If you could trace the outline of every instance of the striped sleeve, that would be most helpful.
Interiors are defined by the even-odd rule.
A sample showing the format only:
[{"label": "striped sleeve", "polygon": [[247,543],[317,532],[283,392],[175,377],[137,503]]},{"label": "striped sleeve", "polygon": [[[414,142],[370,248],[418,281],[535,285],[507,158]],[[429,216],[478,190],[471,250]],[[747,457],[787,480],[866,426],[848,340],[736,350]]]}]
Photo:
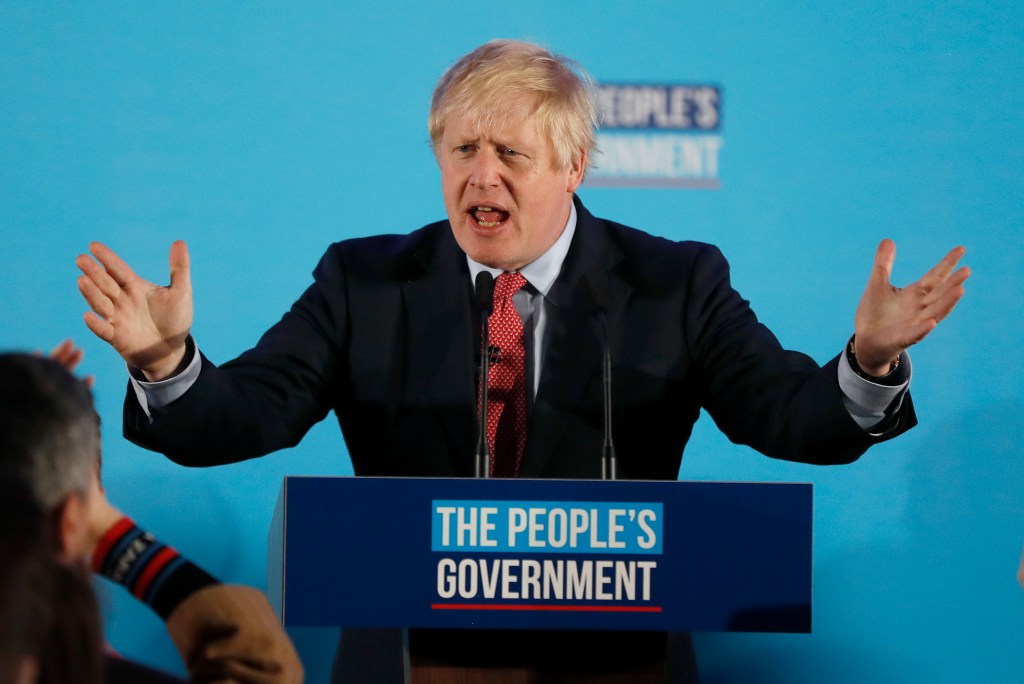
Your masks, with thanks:
[{"label": "striped sleeve", "polygon": [[111,527],[98,542],[92,558],[93,571],[124,587],[137,598],[154,610],[165,621],[176,607],[189,596],[204,587],[219,583],[214,578],[190,561],[184,558],[174,549],[158,540],[151,534],[139,528],[131,519],[124,517]]}]

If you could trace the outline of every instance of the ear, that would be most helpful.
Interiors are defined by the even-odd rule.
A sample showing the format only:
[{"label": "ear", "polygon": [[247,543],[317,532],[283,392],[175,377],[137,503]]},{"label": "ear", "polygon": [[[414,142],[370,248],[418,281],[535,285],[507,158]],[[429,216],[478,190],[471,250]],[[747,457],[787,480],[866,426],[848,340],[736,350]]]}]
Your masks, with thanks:
[{"label": "ear", "polygon": [[584,179],[585,171],[587,164],[588,154],[586,149],[580,148],[578,158],[571,162],[568,172],[566,189],[569,194],[574,193]]},{"label": "ear", "polygon": [[83,559],[86,553],[85,544],[87,516],[86,502],[83,496],[73,492],[55,508],[53,526],[56,536],[57,548],[63,560],[69,562],[77,562]]},{"label": "ear", "polygon": [[102,450],[100,450],[96,464],[93,470],[92,481],[90,486],[95,489],[97,489],[100,494],[105,496],[105,488],[102,482]]}]

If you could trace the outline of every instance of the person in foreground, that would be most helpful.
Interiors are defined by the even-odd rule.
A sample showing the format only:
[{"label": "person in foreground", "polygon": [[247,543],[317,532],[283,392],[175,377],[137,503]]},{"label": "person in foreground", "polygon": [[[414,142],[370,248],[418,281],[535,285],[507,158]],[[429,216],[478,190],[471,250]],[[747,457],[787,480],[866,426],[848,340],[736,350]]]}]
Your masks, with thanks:
[{"label": "person in foreground", "polygon": [[[53,351],[54,360],[21,353],[0,353],[0,375],[5,379],[0,392],[0,483],[5,491],[17,489],[45,518],[44,536],[54,541],[54,554],[70,568],[88,569],[124,587],[162,617],[194,681],[243,682],[288,684],[302,682],[302,668],[294,649],[261,591],[248,587],[222,584],[144,530],[110,504],[100,483],[101,456],[99,422],[86,383],[75,378],[64,366],[76,364],[80,354],[67,342]],[[103,661],[107,682],[168,682],[180,680],[110,654]],[[20,526],[3,527],[5,538],[13,535]]]},{"label": "person in foreground", "polygon": [[86,571],[82,568],[60,562],[55,551],[43,511],[37,507],[26,490],[17,483],[0,479],[0,682],[7,684],[100,684],[103,680],[102,633],[99,609]]},{"label": "person in foreground", "polygon": [[[141,278],[107,246],[95,242],[77,259],[88,327],[126,359],[132,378],[125,410],[125,433],[133,441],[188,466],[211,466],[259,456],[297,443],[311,426],[334,410],[357,475],[473,476],[478,384],[475,372],[481,313],[474,303],[474,284],[482,270],[496,276],[489,346],[502,349],[491,361],[487,426],[494,476],[545,478],[600,478],[603,437],[602,340],[594,313],[605,314],[614,369],[614,433],[620,478],[676,479],[685,446],[702,407],[729,438],[776,458],[820,464],[851,463],[873,444],[899,435],[917,422],[908,389],[911,371],[906,349],[929,334],[962,298],[968,268],[956,268],[964,248],[954,248],[913,285],[898,289],[888,282],[896,253],[892,240],[882,240],[854,319],[854,334],[823,368],[802,353],[784,350],[731,285],[727,261],[713,245],[670,241],[591,215],[576,193],[595,154],[596,111],[589,80],[578,66],[533,44],[493,40],[463,57],[440,78],[430,104],[429,125],[448,218],[409,233],[350,240],[331,245],[313,273],[313,284],[254,348],[220,367],[202,355],[190,334],[193,315],[189,256],[184,242],[170,246],[170,286],[161,288]],[[661,677],[665,635],[414,633],[408,639],[413,658],[470,671],[554,672],[591,681],[617,681],[614,673],[651,662],[652,682]]]}]

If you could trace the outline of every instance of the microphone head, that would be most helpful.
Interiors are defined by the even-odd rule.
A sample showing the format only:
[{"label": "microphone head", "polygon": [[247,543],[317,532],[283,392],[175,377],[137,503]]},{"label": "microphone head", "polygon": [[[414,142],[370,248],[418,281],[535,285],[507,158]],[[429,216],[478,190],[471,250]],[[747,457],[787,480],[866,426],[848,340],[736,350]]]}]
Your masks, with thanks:
[{"label": "microphone head", "polygon": [[493,296],[495,285],[494,278],[490,272],[482,269],[477,275],[475,279],[475,300],[478,311],[491,311],[493,307]]},{"label": "microphone head", "polygon": [[589,273],[584,275],[580,282],[587,303],[592,314],[596,314],[605,311],[607,306],[607,295],[603,288],[599,285],[593,277]]}]

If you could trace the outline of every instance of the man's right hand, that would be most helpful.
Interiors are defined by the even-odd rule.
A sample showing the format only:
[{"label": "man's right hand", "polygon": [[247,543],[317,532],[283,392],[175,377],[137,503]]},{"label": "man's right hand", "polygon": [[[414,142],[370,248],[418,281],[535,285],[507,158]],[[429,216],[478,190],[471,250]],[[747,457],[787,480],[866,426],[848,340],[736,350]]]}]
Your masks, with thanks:
[{"label": "man's right hand", "polygon": [[172,244],[170,252],[170,286],[158,286],[138,276],[125,262],[106,246],[98,242],[90,243],[89,250],[95,260],[84,254],[77,256],[76,264],[84,274],[78,278],[78,287],[92,310],[84,314],[85,323],[94,334],[111,345],[130,366],[140,369],[149,381],[162,380],[176,373],[183,359],[193,316],[193,305],[187,245],[180,240]]}]

